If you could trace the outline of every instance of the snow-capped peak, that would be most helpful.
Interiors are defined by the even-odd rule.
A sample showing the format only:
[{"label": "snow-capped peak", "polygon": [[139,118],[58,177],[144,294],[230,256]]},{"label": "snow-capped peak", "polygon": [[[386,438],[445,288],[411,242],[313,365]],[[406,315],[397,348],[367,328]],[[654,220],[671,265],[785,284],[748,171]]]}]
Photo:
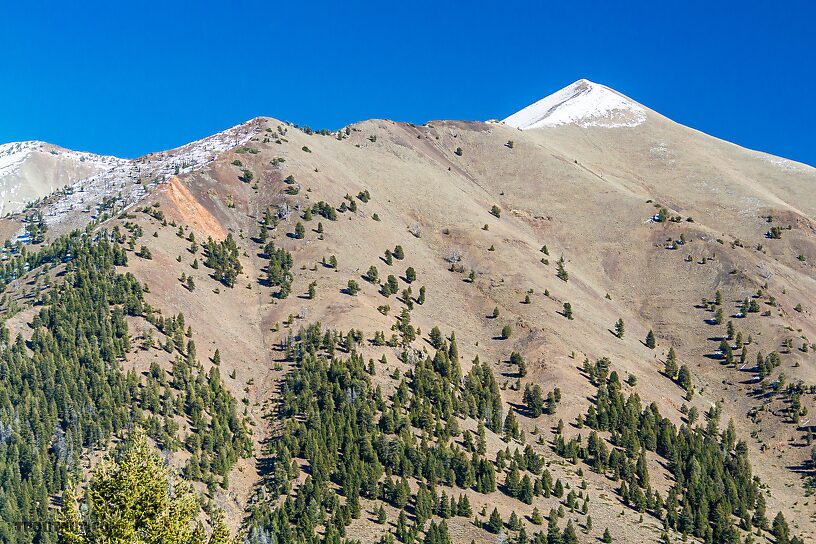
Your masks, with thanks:
[{"label": "snow-capped peak", "polygon": [[25,141],[21,142],[13,142],[5,144],[0,144],[0,176],[15,171],[31,152],[42,147],[42,142],[36,141]]},{"label": "snow-capped peak", "polygon": [[646,118],[645,109],[627,97],[605,86],[582,79],[534,103],[506,118],[503,122],[511,126],[524,130],[536,128],[573,124],[583,127],[598,127],[611,128],[636,126],[644,122]]}]

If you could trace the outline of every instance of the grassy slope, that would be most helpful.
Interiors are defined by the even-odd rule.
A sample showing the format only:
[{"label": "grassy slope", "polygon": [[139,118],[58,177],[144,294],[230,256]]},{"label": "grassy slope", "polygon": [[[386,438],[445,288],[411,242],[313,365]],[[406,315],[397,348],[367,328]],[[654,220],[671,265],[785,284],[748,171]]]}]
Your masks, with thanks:
[{"label": "grassy slope", "polygon": [[[816,338],[813,225],[815,173],[806,167],[775,165],[758,155],[689,130],[651,113],[649,122],[634,129],[585,131],[571,127],[527,132],[481,123],[437,122],[423,128],[379,120],[355,125],[347,139],[307,134],[290,127],[282,144],[251,142],[259,154],[227,153],[209,168],[166,183],[149,200],[159,202],[168,219],[191,227],[200,241],[232,232],[246,253],[242,258],[244,273],[233,290],[218,286],[204,267],[193,271],[187,242],[143,214],[137,214],[154,260],[131,259],[130,269],[151,286],[150,298],[170,313],[184,311],[202,355],[221,349],[223,377],[235,370],[237,378],[227,380],[238,398],[247,397],[259,442],[270,431],[262,416],[282,374],[275,346],[289,332],[281,324],[292,314],[297,324],[317,321],[339,330],[362,329],[368,339],[379,329],[388,333],[394,320],[376,311],[385,302],[398,314],[399,302],[385,299],[360,277],[373,264],[383,278],[413,265],[429,299],[411,313],[425,335],[436,324],[446,333],[455,330],[465,372],[474,356],[493,362],[501,383],[516,380],[506,362],[512,350],[521,351],[530,365],[527,380],[561,388],[564,397],[555,416],[519,420],[528,434],[537,425],[547,438],[558,419],[568,423],[585,410],[594,391],[578,369],[584,358],[610,357],[617,372],[637,376],[637,392],[679,423],[683,392],[659,372],[670,344],[690,367],[702,392],[691,401],[702,411],[724,399],[724,423],[733,416],[741,437],[749,443],[755,472],[769,485],[768,512],[784,511],[803,536],[814,536],[813,509],[794,470],[807,456],[802,429],[787,422],[775,400],[756,426],[745,414],[764,400],[750,396],[749,374],[725,367],[709,357],[725,328],[704,323],[712,315],[694,306],[720,288],[727,315],[736,311],[734,302],[757,290],[771,271],[768,291],[780,303],[769,318],[753,314],[734,323],[767,353],[779,348],[782,338]],[[276,304],[260,281],[264,264],[252,239],[264,209],[285,199],[308,206],[322,199],[334,205],[366,188],[373,199],[332,222],[315,216],[303,241],[287,237],[297,218],[281,223],[273,235],[275,243],[291,251],[295,261],[293,294]],[[656,540],[660,525],[649,517],[639,526],[637,514],[619,505],[613,483],[584,469],[593,503],[590,509],[598,536],[607,525],[624,541]],[[256,478],[251,461],[233,471],[231,491],[218,496],[235,525]],[[789,381],[816,382],[812,355],[794,350],[781,365]],[[531,509],[498,493],[493,496],[471,495],[474,512],[497,504],[507,519],[511,510],[527,514]],[[647,223],[656,208],[646,200],[658,202],[695,223]],[[562,462],[546,447],[536,446],[553,460],[552,473],[577,486],[576,468]],[[768,213],[795,227],[780,240],[764,240]],[[465,282],[466,274],[451,272],[445,258],[455,249],[461,252],[464,269],[478,272],[475,283]],[[450,524],[456,537],[483,540],[491,536],[458,519]],[[237,157],[254,172],[258,190],[238,180],[240,169],[230,164]],[[407,257],[390,268],[379,257],[399,243]],[[302,189],[297,196],[284,196],[282,178],[292,173]],[[376,534],[364,520],[350,529],[350,536],[367,540]],[[555,277],[555,260],[564,255],[571,280],[565,283]],[[664,249],[666,239],[677,239],[682,232],[691,243],[675,251]],[[625,320],[627,335],[620,341],[608,331],[619,317]],[[351,278],[359,282],[363,291],[354,298],[340,292]],[[658,350],[648,350],[641,342],[649,328],[658,336]],[[178,280],[182,272],[193,275],[198,288],[190,294]],[[396,358],[388,348],[366,348],[366,358],[387,353],[393,370]],[[565,300],[573,305],[576,320],[569,321],[558,314]],[[515,329],[510,341],[495,339],[504,323]],[[317,300],[301,298],[311,280],[317,282]],[[337,271],[319,265],[321,258],[337,255]],[[503,390],[506,403],[521,403],[521,392]],[[652,480],[663,493],[658,463],[651,462]],[[545,515],[556,499],[538,499],[535,503]],[[549,246],[549,266],[540,263],[542,244]],[[326,229],[323,241],[313,231],[319,219]],[[500,220],[488,214],[493,203],[503,210]],[[418,239],[407,230],[418,223],[423,233]],[[490,454],[505,445],[492,436]],[[495,306],[502,311],[497,320],[487,318]],[[276,156],[287,160],[277,168],[269,163]],[[806,308],[802,314],[792,310],[798,301]],[[813,412],[812,395],[802,402]],[[531,304],[521,304],[531,288]],[[567,424],[567,435],[580,432]],[[281,123],[265,121],[274,131]],[[752,249],[761,242],[767,253]],[[377,377],[387,387],[385,371]],[[699,258],[717,256],[703,265]],[[737,238],[745,247],[730,245]]]}]

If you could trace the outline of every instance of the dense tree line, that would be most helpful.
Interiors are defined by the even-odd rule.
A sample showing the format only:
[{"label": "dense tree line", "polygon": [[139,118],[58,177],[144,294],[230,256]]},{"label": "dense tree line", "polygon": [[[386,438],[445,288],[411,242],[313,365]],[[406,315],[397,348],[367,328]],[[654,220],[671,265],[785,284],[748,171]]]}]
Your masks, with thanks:
[{"label": "dense tree line", "polygon": [[[287,339],[285,353],[297,366],[287,375],[276,411],[280,427],[278,437],[270,443],[266,492],[271,500],[259,500],[249,523],[249,542],[318,541],[339,542],[351,520],[361,516],[360,499],[385,502],[400,510],[395,536],[402,542],[414,542],[422,532],[426,541],[447,542],[443,525],[427,525],[432,516],[470,515],[470,504],[462,496],[456,501],[439,487],[469,489],[486,494],[497,489],[496,464],[484,457],[485,425],[500,430],[502,425],[501,397],[489,365],[475,361],[471,372],[463,378],[454,337],[438,339],[434,356],[420,356],[406,347],[402,358],[415,364],[402,376],[390,400],[379,388],[371,383],[374,361],[366,365],[356,348],[363,336],[354,330],[347,334],[323,330],[315,323]],[[477,434],[459,429],[459,420],[472,415],[480,421]],[[300,481],[301,465],[307,467],[305,480]],[[341,359],[336,356],[341,347],[348,356]],[[542,462],[537,457],[531,464],[540,469]],[[409,481],[419,486],[413,493]]]},{"label": "dense tree line", "polygon": [[[49,268],[65,262],[64,275],[57,285],[42,295],[40,311],[31,319],[31,339],[11,338],[4,323],[0,328],[0,541],[13,543],[54,542],[50,497],[66,488],[69,482],[80,480],[80,459],[88,448],[105,448],[112,434],[136,422],[144,424],[156,438],[172,447],[176,429],[171,423],[173,414],[186,414],[205,453],[187,445],[191,452],[205,459],[209,470],[223,475],[239,456],[248,454],[249,443],[244,426],[235,413],[235,401],[221,385],[216,372],[206,375],[196,360],[192,342],[178,342],[178,319],[172,327],[145,302],[142,284],[130,273],[119,273],[115,267],[127,264],[127,252],[105,232],[92,236],[76,233],[60,238],[36,253],[21,253],[15,260]],[[167,383],[167,377],[156,370],[143,384],[138,374],[122,372],[121,362],[132,349],[126,317],[144,317],[169,333],[166,345],[175,350],[182,344],[172,383],[157,395],[151,381]],[[166,424],[156,424],[158,416],[164,416]],[[197,407],[205,407],[196,419]]]},{"label": "dense tree line", "polygon": [[[625,502],[641,512],[649,511],[664,521],[666,527],[702,538],[708,542],[739,543],[738,526],[748,531],[754,528],[768,529],[769,525],[764,509],[764,499],[757,480],[752,474],[746,444],[738,439],[732,421],[723,432],[719,430],[720,407],[715,406],[707,414],[707,423],[705,427],[682,424],[679,429],[669,419],[662,416],[654,403],[644,408],[637,393],[626,395],[616,372],[609,372],[609,360],[603,359],[589,367],[589,376],[598,387],[595,401],[581,421],[594,430],[584,447],[574,438],[567,443],[562,439],[556,441],[556,448],[563,456],[584,459],[595,470],[620,481],[619,493]],[[647,452],[654,452],[665,460],[675,483],[663,498],[651,488],[646,458]],[[611,451],[596,431],[610,432]]]}]

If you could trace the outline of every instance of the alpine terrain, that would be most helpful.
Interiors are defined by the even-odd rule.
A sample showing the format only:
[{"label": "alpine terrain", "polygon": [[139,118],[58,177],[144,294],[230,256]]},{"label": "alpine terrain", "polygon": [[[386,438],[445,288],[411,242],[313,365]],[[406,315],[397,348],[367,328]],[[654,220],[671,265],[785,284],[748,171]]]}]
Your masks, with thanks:
[{"label": "alpine terrain", "polygon": [[399,543],[500,542],[547,544],[606,542],[794,543],[816,541],[816,356],[816,169],[717,139],[672,121],[610,88],[582,79],[500,121],[434,121],[421,125],[373,119],[335,130],[319,130],[261,117],[186,146],[129,160],[75,152],[37,141],[0,145],[0,233],[5,241],[0,268],[0,541],[12,543],[93,542]]}]

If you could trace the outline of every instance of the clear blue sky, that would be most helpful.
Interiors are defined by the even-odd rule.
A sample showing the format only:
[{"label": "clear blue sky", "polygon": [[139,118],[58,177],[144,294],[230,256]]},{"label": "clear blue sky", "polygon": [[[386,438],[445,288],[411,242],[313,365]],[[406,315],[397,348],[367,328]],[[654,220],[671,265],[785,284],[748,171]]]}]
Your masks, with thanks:
[{"label": "clear blue sky", "polygon": [[816,165],[816,7],[809,1],[658,2],[654,1],[519,2],[510,0],[488,2],[222,1],[159,2],[33,1],[4,2],[0,24],[0,141],[41,139],[71,148],[129,157],[176,146],[262,114],[318,128],[338,128],[350,122],[376,117],[415,122],[437,119],[486,119],[503,117],[581,77],[606,84],[677,121],[740,144]]}]

